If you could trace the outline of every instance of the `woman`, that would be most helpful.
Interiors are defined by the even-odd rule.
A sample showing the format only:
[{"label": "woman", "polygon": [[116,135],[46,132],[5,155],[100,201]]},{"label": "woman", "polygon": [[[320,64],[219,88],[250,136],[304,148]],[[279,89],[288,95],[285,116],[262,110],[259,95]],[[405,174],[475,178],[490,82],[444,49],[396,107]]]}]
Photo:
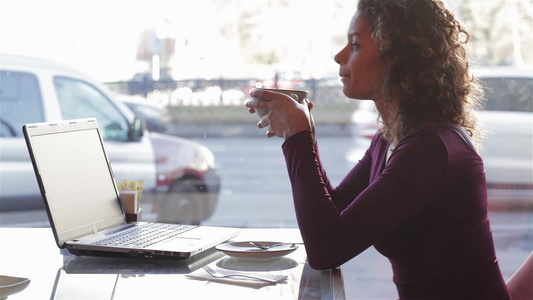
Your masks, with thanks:
[{"label": "woman", "polygon": [[259,127],[268,127],[267,135],[285,137],[283,149],[292,186],[296,215],[311,267],[318,269],[336,268],[371,246],[390,259],[400,299],[510,299],[496,257],[487,211],[487,194],[483,163],[469,139],[478,142],[479,136],[472,113],[481,99],[479,84],[470,76],[465,47],[469,35],[439,0],[361,0],[349,26],[347,44],[334,58],[340,67],[344,93],[348,98],[373,100],[380,114],[383,124],[363,157],[336,188],[331,185],[321,163],[311,115],[312,102],[299,103],[282,94],[256,89],[247,105],[251,114],[258,108],[269,112],[260,120]]}]

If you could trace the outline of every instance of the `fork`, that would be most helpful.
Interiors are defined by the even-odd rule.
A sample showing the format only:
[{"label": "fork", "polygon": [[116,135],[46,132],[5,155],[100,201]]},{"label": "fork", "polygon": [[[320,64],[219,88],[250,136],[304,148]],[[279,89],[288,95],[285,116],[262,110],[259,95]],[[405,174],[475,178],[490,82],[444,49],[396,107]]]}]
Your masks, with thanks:
[{"label": "fork", "polygon": [[250,244],[254,246],[263,250],[269,250],[267,249],[271,248],[285,244],[287,243],[282,243],[282,242],[269,245],[266,245],[254,242],[250,242]]},{"label": "fork", "polygon": [[236,277],[245,277],[268,282],[272,283],[276,283],[281,280],[287,278],[287,276],[281,276],[278,280],[271,278],[266,277],[257,275],[252,275],[240,273],[233,273],[223,274],[216,271],[212,269],[208,266],[207,265],[203,267],[204,270],[212,276],[217,278]]}]

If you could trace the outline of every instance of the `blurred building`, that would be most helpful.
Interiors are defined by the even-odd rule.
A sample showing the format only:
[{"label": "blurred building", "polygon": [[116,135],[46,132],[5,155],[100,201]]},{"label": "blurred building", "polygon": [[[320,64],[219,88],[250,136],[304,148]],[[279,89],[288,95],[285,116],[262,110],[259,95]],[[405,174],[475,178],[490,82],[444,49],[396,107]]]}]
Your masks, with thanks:
[{"label": "blurred building", "polygon": [[147,29],[140,34],[137,49],[137,53],[136,57],[138,61],[144,63],[147,67],[146,73],[151,74],[153,80],[166,79],[172,79],[172,68],[171,61],[175,54],[175,39],[168,37],[158,37],[156,29]]}]

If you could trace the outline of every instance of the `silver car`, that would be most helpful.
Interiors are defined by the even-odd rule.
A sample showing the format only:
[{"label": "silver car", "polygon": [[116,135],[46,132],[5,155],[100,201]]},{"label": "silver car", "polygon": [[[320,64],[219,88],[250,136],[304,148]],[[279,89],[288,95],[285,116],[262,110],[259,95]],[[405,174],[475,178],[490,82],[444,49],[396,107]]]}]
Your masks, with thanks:
[{"label": "silver car", "polygon": [[[210,217],[214,210],[218,199],[220,179],[215,167],[214,156],[205,146],[185,139],[158,133],[132,134],[140,120],[121,102],[116,100],[106,86],[71,68],[51,61],[16,55],[0,54],[0,199],[0,213],[27,210],[42,210],[44,207],[22,133],[22,124],[29,123],[93,117],[97,118],[102,129],[106,149],[117,181],[124,180],[144,180],[144,190],[142,199],[143,219],[156,219],[167,222],[198,223]],[[4,225],[5,217],[0,222]]]}]

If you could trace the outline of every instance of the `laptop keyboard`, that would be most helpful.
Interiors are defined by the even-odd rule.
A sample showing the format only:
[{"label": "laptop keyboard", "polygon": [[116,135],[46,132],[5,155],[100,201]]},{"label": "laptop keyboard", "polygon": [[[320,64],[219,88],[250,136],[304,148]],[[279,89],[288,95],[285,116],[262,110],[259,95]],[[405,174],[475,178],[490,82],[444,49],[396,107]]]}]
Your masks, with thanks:
[{"label": "laptop keyboard", "polygon": [[112,236],[90,243],[94,245],[112,247],[139,248],[143,248],[172,237],[176,236],[194,228],[198,226],[190,225],[155,223],[145,223]]}]

